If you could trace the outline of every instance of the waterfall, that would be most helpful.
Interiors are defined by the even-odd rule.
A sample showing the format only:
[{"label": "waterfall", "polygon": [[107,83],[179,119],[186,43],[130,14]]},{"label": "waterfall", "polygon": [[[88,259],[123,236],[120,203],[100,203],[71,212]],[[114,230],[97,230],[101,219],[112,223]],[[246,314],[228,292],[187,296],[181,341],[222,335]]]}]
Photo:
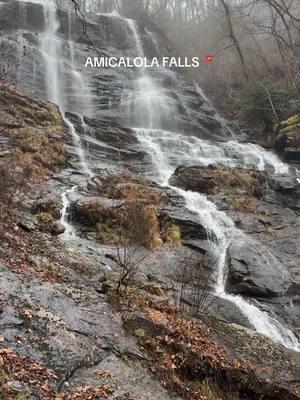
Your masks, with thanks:
[{"label": "waterfall", "polygon": [[[136,91],[133,93],[129,92],[127,95],[127,110],[125,107],[125,112],[130,111],[131,107],[133,107],[136,125],[141,128],[147,127],[152,129],[159,128],[164,125],[164,121],[166,120],[170,121],[170,115],[176,110],[171,108],[170,98],[166,96],[163,90],[146,71],[145,66],[140,69],[140,74],[137,81]],[[130,31],[136,44],[136,49],[138,57],[145,58],[142,41],[138,32],[137,26],[135,21],[128,19],[127,22]]]},{"label": "waterfall", "polygon": [[[44,61],[45,69],[45,82],[46,92],[48,100],[58,105],[65,123],[72,138],[73,144],[82,167],[82,173],[88,178],[92,178],[94,175],[90,169],[86,158],[85,151],[82,145],[81,139],[72,121],[67,117],[66,113],[68,110],[68,100],[63,96],[66,91],[67,71],[62,58],[62,48],[60,39],[57,34],[60,26],[57,16],[57,7],[55,1],[39,0],[34,0],[43,6],[45,26],[44,32],[40,36],[40,50]],[[87,114],[92,114],[92,108],[91,97],[84,79],[80,73],[76,69],[74,53],[74,45],[72,41],[72,15],[70,5],[68,15],[68,41],[70,60],[69,67],[71,75],[72,94],[76,99],[75,111],[80,111]],[[78,189],[76,185],[70,189],[65,190],[61,195],[63,205],[61,215],[61,222],[65,228],[64,238],[67,239],[74,236],[74,229],[68,221],[68,210],[70,204],[69,195]]]},{"label": "waterfall", "polygon": [[72,188],[67,190],[62,193],[62,200],[63,206],[62,208],[60,221],[63,225],[65,228],[65,232],[63,233],[63,237],[67,239],[68,239],[75,236],[75,232],[73,226],[69,221],[68,216],[68,210],[70,202],[69,197],[69,195],[75,191],[76,191],[77,187],[78,186],[73,186]]},{"label": "waterfall", "polygon": [[[153,177],[159,184],[169,186],[169,179],[179,165],[203,165],[218,164],[234,167],[255,167],[260,170],[270,169],[274,173],[287,173],[289,168],[273,154],[256,145],[240,143],[234,140],[234,134],[229,132],[233,139],[227,142],[213,142],[186,135],[178,130],[174,118],[177,111],[171,98],[162,86],[143,68],[139,72],[135,90],[122,96],[124,103],[135,115],[133,128],[139,141],[152,160],[153,168]],[[82,114],[93,115],[93,104],[89,86],[83,76],[77,68],[75,55],[76,47],[72,41],[72,14],[69,9],[69,18],[67,51],[70,59],[63,59],[64,48],[59,37],[59,26],[55,1],[49,0],[32,0],[43,6],[45,23],[44,32],[39,35],[39,48],[45,68],[45,89],[49,100],[58,104],[74,145],[80,164],[80,171],[86,182],[94,176],[78,131],[67,111],[75,111],[79,113],[78,123],[85,132],[86,128]],[[255,305],[249,303],[240,296],[233,296],[225,292],[225,266],[227,250],[232,240],[238,238],[249,242],[249,238],[236,228],[233,221],[203,195],[173,187],[173,189],[185,199],[186,207],[198,217],[199,223],[206,228],[209,240],[211,253],[217,260],[217,275],[215,292],[219,297],[230,301],[238,307],[257,331],[266,335],[289,348],[300,351],[300,345],[293,332],[287,329],[272,317]],[[65,227],[65,240],[75,236],[74,229],[68,221],[68,211],[70,203],[70,197],[79,187],[75,185],[62,192],[62,206],[61,221]],[[135,21],[115,16],[111,18],[118,18],[126,24],[135,44],[136,56],[144,57],[143,44]],[[219,122],[225,131],[229,129],[222,118],[214,111],[213,118]],[[210,104],[201,89],[196,84],[195,88],[201,98]],[[69,96],[75,99],[75,104],[70,104],[66,97],[67,89],[71,91]],[[171,76],[173,72],[166,70],[165,75]],[[68,78],[71,79],[71,85],[67,86]],[[171,127],[172,132],[168,131],[165,126]],[[96,139],[91,137],[90,141],[95,143]],[[178,99],[185,106],[184,99]]]},{"label": "waterfall", "polygon": [[160,54],[160,49],[159,44],[157,40],[156,35],[152,32],[146,29],[145,30],[146,32],[148,37],[149,37],[154,47],[155,51],[156,54],[154,55],[159,56]]},{"label": "waterfall", "polygon": [[227,124],[223,117],[215,110],[210,101],[207,97],[203,90],[201,89],[197,83],[195,83],[195,88],[197,92],[201,97],[205,99],[205,100],[210,106],[210,107],[214,109],[214,117],[220,124],[221,125],[224,132],[225,133],[234,138],[235,138],[235,135],[233,131]]},{"label": "waterfall", "polygon": [[59,105],[63,105],[62,95],[63,91],[61,90],[60,83],[61,76],[63,72],[63,67],[59,60],[61,49],[60,40],[55,36],[59,28],[59,24],[56,15],[57,10],[54,2],[49,1],[47,2],[42,2],[44,10],[44,14],[45,30],[40,39],[40,50],[41,50],[45,65],[45,84],[49,101]]},{"label": "waterfall", "polygon": [[[172,109],[166,110],[168,103],[151,77],[144,68],[138,81],[139,92],[137,96],[136,118],[137,124],[141,125],[141,111],[146,111],[148,117],[143,119],[144,126],[135,129],[137,137],[144,150],[148,153],[152,160],[153,168],[152,176],[159,184],[168,186],[184,197],[187,209],[197,215],[200,223],[205,227],[209,238],[211,254],[217,259],[217,276],[215,288],[216,295],[235,304],[241,312],[248,320],[256,331],[269,337],[273,340],[293,350],[300,351],[300,344],[293,332],[283,326],[275,319],[241,297],[228,294],[225,291],[226,278],[225,274],[226,254],[231,241],[235,238],[242,240],[250,240],[243,233],[236,228],[234,222],[223,212],[218,210],[216,206],[201,194],[172,187],[167,182],[177,166],[190,164],[207,165],[214,161],[224,164],[235,166],[239,163],[242,167],[254,166],[263,171],[268,165],[276,173],[289,171],[287,166],[271,153],[266,152],[258,146],[247,144],[241,144],[233,140],[224,144],[214,144],[194,137],[190,137],[174,132],[169,132],[157,128],[162,113],[172,117]],[[137,25],[132,20],[127,21],[136,44],[136,49],[138,56],[145,57]],[[200,88],[201,95],[204,96]]]}]

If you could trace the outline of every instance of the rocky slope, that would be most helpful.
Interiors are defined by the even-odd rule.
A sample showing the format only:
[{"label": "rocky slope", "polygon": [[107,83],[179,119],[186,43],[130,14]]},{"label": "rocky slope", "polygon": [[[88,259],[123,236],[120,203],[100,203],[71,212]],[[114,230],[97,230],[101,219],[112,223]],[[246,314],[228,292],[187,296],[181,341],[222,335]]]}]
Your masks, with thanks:
[{"label": "rocky slope", "polygon": [[[248,234],[248,243],[240,242],[238,236],[230,246],[228,250],[228,267],[227,290],[235,294],[243,294],[250,297],[259,298],[264,303],[271,304],[281,317],[290,320],[295,327],[299,330],[299,301],[298,297],[299,289],[298,247],[299,235],[298,211],[299,207],[299,184],[296,178],[291,178],[282,180],[265,173],[252,170],[237,169],[233,170],[222,167],[193,167],[179,167],[171,179],[172,184],[186,189],[208,194],[218,206],[233,218],[240,229]],[[264,254],[271,248],[273,254],[277,256],[270,264]],[[251,237],[267,247],[257,248],[256,244],[251,242]],[[292,306],[288,304],[293,297]]]},{"label": "rocky slope", "polygon": [[[41,56],[40,48],[45,28],[45,10],[42,4],[10,1],[1,5],[0,15],[6,15],[7,23],[0,41],[0,52],[18,65],[19,86],[31,91],[31,95],[7,86],[0,87],[1,178],[0,182],[12,196],[1,196],[0,275],[0,382],[3,399],[151,399],[187,398],[194,399],[297,399],[300,393],[299,354],[252,330],[253,326],[236,305],[215,294],[215,266],[209,255],[212,236],[195,211],[186,208],[186,200],[176,188],[202,193],[228,215],[249,238],[241,244],[237,237],[228,248],[226,262],[228,273],[226,289],[229,293],[242,294],[252,304],[275,316],[285,329],[291,328],[296,336],[299,327],[299,185],[292,175],[272,175],[279,162],[259,148],[228,140],[229,131],[195,84],[173,71],[159,69],[154,75],[156,95],[165,101],[161,119],[161,103],[156,99],[155,115],[161,124],[154,129],[153,155],[147,152],[136,134],[144,118],[136,119],[136,108],[148,120],[149,109],[141,109],[129,99],[140,98],[135,71],[87,70],[81,75],[85,57],[90,51],[88,38],[82,34],[82,27],[75,17],[62,10],[57,32],[61,81],[60,108],[42,101],[48,98],[45,58]],[[98,15],[87,18],[89,38],[104,55],[135,55],[136,45],[132,23],[117,16]],[[152,158],[158,145],[164,148],[169,165],[176,167],[181,162],[169,182],[174,188],[160,185],[148,178],[155,175]],[[155,54],[157,44],[142,25],[139,29],[142,43],[148,55]],[[196,261],[204,271],[200,286],[185,277],[200,279],[181,268]],[[203,303],[196,313],[194,304],[200,294]],[[4,169],[11,163],[13,175],[8,179]],[[252,167],[262,165],[269,172],[259,172]],[[272,263],[265,259],[266,252],[273,253]],[[127,253],[132,259],[129,274]],[[259,242],[260,246],[250,244],[252,239]],[[66,235],[58,236],[66,229]]]},{"label": "rocky slope", "polygon": [[[233,397],[248,399],[258,396],[265,399],[295,399],[299,397],[299,356],[263,337],[238,325],[214,322],[212,331],[197,321],[189,322],[190,317],[175,313],[171,298],[173,291],[170,286],[175,265],[188,250],[178,247],[178,243],[156,247],[142,262],[134,283],[120,296],[115,293],[119,267],[114,257],[115,250],[106,236],[102,237],[102,246],[91,244],[90,254],[85,246],[82,251],[46,232],[44,225],[39,222],[41,214],[52,213],[53,218],[59,218],[53,202],[39,199],[46,187],[51,188],[57,172],[49,170],[40,183],[32,183],[26,197],[25,208],[19,206],[2,221],[2,228],[5,233],[1,240],[0,254],[1,330],[0,358],[1,364],[1,390],[4,399],[31,398],[60,399],[110,398],[114,399],[169,398],[168,390],[189,398],[198,398],[196,393],[202,393],[202,398],[225,398],[224,387],[230,388]],[[158,201],[159,209],[158,215],[178,214],[181,200],[172,193],[137,177],[120,175],[114,177],[99,177],[101,184],[90,188],[91,193],[98,191],[97,203],[106,199],[106,206],[110,207],[109,198],[114,198],[113,207],[118,207],[116,198],[124,202],[134,194],[135,198],[148,199],[152,204]],[[187,183],[183,177],[192,172],[190,184],[208,174],[217,176],[221,173],[216,169],[191,168],[178,170],[172,179]],[[182,339],[193,349],[183,367],[175,346],[182,346]],[[182,224],[179,216],[172,221],[182,227],[182,241],[193,235],[192,222]],[[103,208],[97,208],[100,214],[92,213],[87,220],[80,220],[86,227],[97,222],[103,214]],[[214,186],[207,177],[200,183],[203,191],[214,192]],[[75,219],[83,212],[79,199],[74,211]],[[191,331],[185,329],[188,323],[196,324],[197,336]],[[94,202],[86,197],[87,210],[95,209]],[[45,137],[54,133],[46,127],[39,128]],[[33,103],[47,110],[50,119],[51,107],[40,103]],[[9,90],[20,98],[31,102],[30,97]],[[23,149],[25,157],[34,154],[31,148]],[[19,146],[17,141],[4,148],[9,150]],[[220,378],[216,382],[211,373],[212,367]],[[10,154],[2,152],[2,161],[6,161]],[[175,350],[172,368],[168,360]],[[279,197],[280,190],[274,182],[276,192]],[[165,371],[155,365],[165,365]],[[240,183],[237,190],[245,190]],[[3,138],[7,131],[2,126]],[[193,389],[188,385],[194,380]],[[190,350],[180,349],[184,353]],[[258,218],[256,213],[251,218]],[[263,351],[257,352],[259,346]]]}]

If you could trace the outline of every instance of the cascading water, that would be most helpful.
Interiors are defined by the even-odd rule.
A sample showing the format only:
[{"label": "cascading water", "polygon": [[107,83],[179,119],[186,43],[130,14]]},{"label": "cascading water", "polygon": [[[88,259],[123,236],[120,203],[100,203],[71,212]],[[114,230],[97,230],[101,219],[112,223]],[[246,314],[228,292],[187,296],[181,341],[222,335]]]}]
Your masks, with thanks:
[{"label": "cascading water", "polygon": [[[225,133],[234,138],[235,136],[233,131],[226,123],[223,117],[214,109],[215,112],[214,117],[221,125]],[[213,108],[213,107],[210,101],[207,97],[204,92],[199,86],[196,82],[195,87],[195,88],[198,94],[203,98],[204,98],[207,103]]]},{"label": "cascading water", "polygon": [[67,239],[74,236],[75,232],[72,224],[69,223],[68,218],[69,197],[70,194],[75,192],[74,191],[78,188],[75,186],[71,187],[73,188],[67,190],[62,193],[62,200],[63,206],[62,208],[60,221],[63,225],[65,227],[65,231],[63,235]]},{"label": "cascading water", "polygon": [[[235,141],[219,144],[215,144],[193,137],[189,137],[173,131],[169,132],[157,128],[160,120],[167,112],[169,119],[173,113],[171,109],[166,110],[168,103],[145,70],[143,68],[138,83],[139,92],[134,102],[138,102],[136,109],[136,121],[139,128],[135,129],[137,137],[143,148],[151,157],[154,169],[152,176],[160,184],[169,186],[168,181],[177,166],[190,164],[207,165],[213,162],[224,165],[245,167],[250,166],[263,170],[267,167],[273,168],[274,173],[286,173],[289,168],[274,155],[266,152],[258,146],[250,144],[241,144]],[[233,238],[249,240],[246,236],[235,227],[234,223],[225,213],[218,210],[216,206],[201,194],[172,187],[176,192],[185,198],[187,209],[197,214],[200,223],[206,228],[210,244],[211,252],[217,260],[217,275],[215,293],[220,297],[234,303],[257,331],[269,337],[273,340],[293,350],[300,351],[300,344],[293,332],[280,324],[277,320],[246,301],[240,296],[233,296],[225,292],[225,268],[227,249]],[[129,19],[128,24],[135,40],[138,57],[145,57],[137,25]],[[147,111],[147,119],[142,115]],[[145,126],[140,128],[142,120]]]},{"label": "cascading water", "polygon": [[[72,138],[73,144],[82,167],[82,173],[88,178],[92,178],[94,175],[87,162],[84,149],[81,142],[81,139],[73,123],[66,115],[66,111],[68,111],[68,100],[63,96],[65,92],[65,83],[67,80],[67,68],[62,60],[62,50],[61,42],[57,34],[60,26],[57,16],[57,7],[54,1],[38,0],[34,1],[42,5],[44,14],[45,26],[45,30],[40,36],[40,50],[44,61],[45,71],[45,80],[46,94],[48,99],[59,106],[62,116]],[[68,66],[71,77],[71,93],[76,100],[75,111],[80,110],[87,114],[92,114],[92,106],[91,97],[86,84],[81,74],[76,69],[74,55],[74,44],[72,43],[71,20],[72,16],[70,10],[68,15],[69,31],[69,36],[68,41],[70,62]],[[68,189],[62,193],[62,201],[63,205],[61,218],[61,222],[65,228],[64,238],[67,239],[74,236],[74,230],[68,221],[68,216],[67,212],[70,205],[69,194],[75,192],[78,186],[74,186],[72,189]]]},{"label": "cascading water", "polygon": [[[141,69],[135,90],[123,96],[124,102],[134,115],[136,134],[144,150],[151,156],[154,170],[152,175],[158,183],[165,186],[178,165],[208,165],[214,163],[234,167],[255,167],[261,170],[269,168],[276,173],[287,173],[288,167],[271,153],[266,152],[258,146],[250,144],[241,144],[234,140],[214,143],[178,132],[176,122],[172,121],[175,111],[173,100],[159,83],[148,74],[146,69]],[[69,59],[63,59],[62,53],[66,50],[61,44],[58,32],[59,28],[55,2],[43,0],[34,0],[43,6],[46,27],[40,38],[39,49],[42,55],[46,79],[45,85],[48,99],[58,104],[71,134],[85,181],[94,176],[83,147],[81,139],[71,119],[66,116],[67,111],[80,112],[93,115],[92,100],[87,83],[76,67],[75,49],[71,39],[72,34],[71,13],[69,13],[69,37],[67,49],[69,53]],[[240,296],[233,296],[225,293],[225,263],[227,248],[234,237],[244,238],[243,233],[238,230],[231,219],[204,196],[200,194],[172,188],[185,198],[187,208],[198,216],[200,222],[207,230],[212,253],[218,261],[218,266],[215,293],[219,296],[234,303],[248,319],[255,329],[287,347],[300,351],[300,346],[294,334],[283,326],[275,319],[254,305],[247,302]],[[62,193],[63,206],[61,220],[65,227],[65,239],[71,238],[75,232],[68,220],[68,210],[71,196],[77,189],[76,185]],[[137,26],[134,21],[126,19],[114,14],[111,18],[118,18],[126,25],[135,43],[136,50],[138,57],[144,57],[143,45]],[[187,117],[195,110],[189,110],[184,95],[181,99],[179,93],[179,101],[186,110]],[[66,76],[69,76],[69,93],[75,104],[70,105],[66,95]],[[218,121],[223,128],[226,124],[215,112],[211,112],[212,118]],[[79,114],[79,122],[85,131],[84,119]],[[169,77],[174,76],[172,71],[167,70],[163,73]],[[205,98],[201,89],[196,87],[200,98]],[[165,125],[172,128],[172,133],[165,129]],[[96,138],[90,137],[91,143],[96,142]],[[210,104],[209,111],[213,111]]]},{"label": "cascading water", "polygon": [[44,10],[45,29],[44,33],[40,37],[40,50],[41,50],[45,65],[45,80],[48,99],[55,104],[62,105],[60,82],[63,67],[59,60],[59,56],[61,49],[60,41],[56,37],[56,33],[60,27],[56,17],[56,11],[55,3],[51,2],[42,2]]}]

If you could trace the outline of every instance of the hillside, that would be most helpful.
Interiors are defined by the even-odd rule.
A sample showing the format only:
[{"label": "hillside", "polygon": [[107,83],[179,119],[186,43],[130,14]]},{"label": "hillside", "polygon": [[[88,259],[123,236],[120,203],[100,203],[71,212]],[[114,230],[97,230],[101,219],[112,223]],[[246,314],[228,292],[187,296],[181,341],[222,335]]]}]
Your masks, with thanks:
[{"label": "hillside", "polygon": [[86,57],[98,56],[151,58],[160,52],[172,55],[171,44],[163,34],[148,22],[135,21],[116,14],[86,14],[83,26],[73,8],[57,10],[55,3],[38,0],[32,2],[8,1],[0,4],[0,20],[6,23],[1,29],[0,54],[7,64],[17,66],[13,81],[2,77],[0,87],[0,397],[6,400],[36,399],[55,400],[121,399],[278,400],[300,399],[300,264],[300,190],[298,166],[299,114],[276,124],[272,139],[273,150],[251,143],[248,135],[237,126],[229,126],[215,109],[198,84],[181,71],[164,68],[84,68]]}]

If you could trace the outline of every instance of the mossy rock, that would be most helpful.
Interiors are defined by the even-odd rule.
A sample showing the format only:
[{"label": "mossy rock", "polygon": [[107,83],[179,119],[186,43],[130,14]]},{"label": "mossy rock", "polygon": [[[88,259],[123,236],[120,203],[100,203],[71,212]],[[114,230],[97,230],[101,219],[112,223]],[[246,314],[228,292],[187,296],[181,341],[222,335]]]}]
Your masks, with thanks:
[{"label": "mossy rock", "polygon": [[290,125],[285,127],[279,131],[280,134],[284,134],[288,133],[293,135],[300,134],[300,124],[293,124],[295,125]]},{"label": "mossy rock", "polygon": [[38,215],[38,219],[40,224],[45,225],[53,223],[54,219],[52,215],[49,213],[43,212]]},{"label": "mossy rock", "polygon": [[282,122],[282,126],[289,126],[294,125],[300,123],[300,114],[295,114],[297,115],[294,115],[290,117],[286,120]]},{"label": "mossy rock", "polygon": [[165,296],[165,293],[163,289],[157,284],[152,282],[152,283],[147,284],[142,287],[143,290],[153,295],[159,296],[161,297]]},{"label": "mossy rock", "polygon": [[126,318],[126,320],[122,323],[125,330],[135,336],[142,337],[152,338],[158,336],[167,335],[169,332],[169,328],[165,325],[161,323],[158,323],[152,320],[143,314],[139,312],[131,312]]},{"label": "mossy rock", "polygon": [[180,247],[181,245],[181,232],[179,226],[175,224],[171,224],[166,228],[165,235],[165,239],[167,243],[174,247]]},{"label": "mossy rock", "polygon": [[275,135],[273,142],[273,147],[279,152],[285,155],[288,148],[292,148],[296,150],[299,149],[298,154],[296,161],[300,156],[300,114],[297,114],[284,121],[274,127],[274,131]]},{"label": "mossy rock", "polygon": [[95,197],[88,198],[83,198],[78,200],[71,205],[72,213],[74,218],[77,222],[82,223],[88,226],[93,226],[97,227],[106,225],[110,221],[114,220],[113,210],[107,205],[103,199]]},{"label": "mossy rock", "polygon": [[39,225],[39,229],[44,232],[49,233],[55,236],[62,234],[65,230],[65,228],[59,221],[55,220],[51,214],[49,213],[40,213],[38,216]]}]

